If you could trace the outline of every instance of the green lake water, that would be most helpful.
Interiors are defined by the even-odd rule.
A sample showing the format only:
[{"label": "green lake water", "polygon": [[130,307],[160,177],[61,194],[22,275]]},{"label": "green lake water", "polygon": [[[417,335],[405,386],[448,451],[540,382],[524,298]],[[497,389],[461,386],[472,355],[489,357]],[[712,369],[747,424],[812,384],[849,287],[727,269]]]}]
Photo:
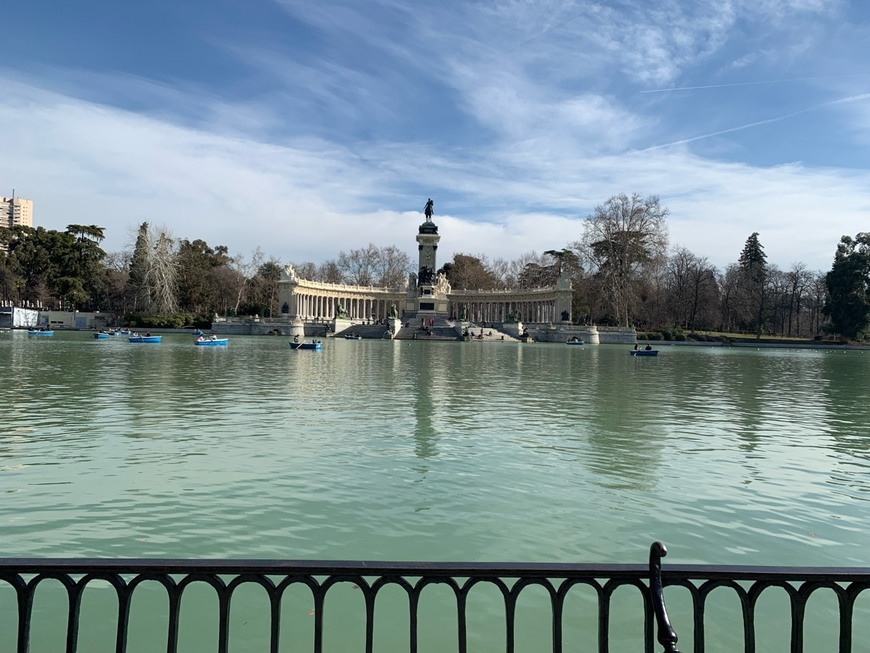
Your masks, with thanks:
[{"label": "green lake water", "polygon": [[291,351],[286,337],[232,337],[227,348],[194,347],[192,335],[166,335],[160,345],[134,345],[122,337],[97,342],[90,333],[59,332],[50,338],[29,338],[24,332],[0,332],[0,367],[5,375],[0,417],[0,557],[190,557],[476,561],[645,562],[650,542],[662,539],[670,549],[669,562],[756,565],[870,566],[867,532],[870,513],[870,351],[663,347],[658,358],[629,357],[628,346],[327,340],[322,351]]}]

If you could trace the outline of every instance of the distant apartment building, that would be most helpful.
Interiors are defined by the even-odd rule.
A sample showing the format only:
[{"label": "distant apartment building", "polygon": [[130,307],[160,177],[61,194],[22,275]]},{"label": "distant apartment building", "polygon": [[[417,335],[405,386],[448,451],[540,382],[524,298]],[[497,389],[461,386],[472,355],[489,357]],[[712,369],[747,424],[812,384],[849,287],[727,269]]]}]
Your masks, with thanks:
[{"label": "distant apartment building", "polygon": [[33,227],[33,204],[32,200],[16,197],[13,192],[13,197],[0,196],[0,226],[5,227],[22,226]]}]

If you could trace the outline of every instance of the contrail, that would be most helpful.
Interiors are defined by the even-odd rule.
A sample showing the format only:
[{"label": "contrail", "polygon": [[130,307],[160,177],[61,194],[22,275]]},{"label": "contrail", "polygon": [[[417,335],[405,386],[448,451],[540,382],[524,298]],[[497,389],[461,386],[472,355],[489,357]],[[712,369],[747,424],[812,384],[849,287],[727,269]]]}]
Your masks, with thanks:
[{"label": "contrail", "polygon": [[566,19],[529,38],[515,45],[503,54],[510,54],[529,43],[538,39],[546,35],[555,30],[565,26],[583,16],[582,12],[576,15]]},{"label": "contrail", "polygon": [[779,116],[742,125],[679,140],[664,144],[653,146],[635,151],[641,153],[670,147],[676,145],[680,145],[716,136],[739,131],[755,127],[778,122],[800,115],[807,113],[829,106],[863,100],[870,99],[870,93],[865,93],[857,95],[850,96],[830,101],[804,109]]},{"label": "contrail", "polygon": [[870,75],[870,73],[859,73],[855,74],[831,76],[820,76],[773,80],[766,80],[704,85],[653,89],[638,91],[642,94],[658,93],[689,90],[699,90],[723,88],[757,85],[765,85],[783,83],[829,79],[835,79],[851,77],[864,77]]}]

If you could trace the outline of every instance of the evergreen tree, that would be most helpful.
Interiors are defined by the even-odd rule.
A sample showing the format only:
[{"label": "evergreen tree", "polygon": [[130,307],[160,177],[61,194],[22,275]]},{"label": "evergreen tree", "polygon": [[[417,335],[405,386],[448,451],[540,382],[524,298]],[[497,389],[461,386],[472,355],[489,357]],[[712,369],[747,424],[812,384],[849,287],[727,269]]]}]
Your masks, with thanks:
[{"label": "evergreen tree", "polygon": [[844,235],[838,245],[831,271],[826,274],[825,281],[828,292],[828,298],[824,307],[824,312],[831,317],[831,329],[846,338],[855,338],[866,328],[870,319],[870,232],[857,234],[856,239]]},{"label": "evergreen tree", "polygon": [[139,228],[132,256],[130,260],[129,275],[127,283],[127,295],[132,301],[132,312],[146,311],[150,310],[150,294],[148,290],[147,279],[150,266],[150,235],[148,222],[143,222]]},{"label": "evergreen tree", "polygon": [[747,239],[739,259],[739,266],[741,274],[741,279],[748,305],[755,322],[756,338],[760,338],[763,329],[766,292],[767,268],[766,255],[758,238],[759,233],[753,232]]}]

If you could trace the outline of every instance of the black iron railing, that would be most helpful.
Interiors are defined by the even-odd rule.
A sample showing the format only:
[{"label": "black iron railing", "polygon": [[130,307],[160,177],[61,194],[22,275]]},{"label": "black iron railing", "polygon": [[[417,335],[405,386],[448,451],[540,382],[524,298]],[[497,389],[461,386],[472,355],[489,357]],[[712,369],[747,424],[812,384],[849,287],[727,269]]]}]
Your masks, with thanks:
[{"label": "black iron railing", "polygon": [[[660,569],[665,546],[653,543],[648,565],[437,563],[193,560],[119,560],[0,559],[0,591],[15,596],[13,601],[0,601],[0,638],[0,651],[30,652],[34,629],[34,600],[43,584],[61,585],[64,596],[63,614],[40,620],[61,633],[67,653],[83,650],[80,630],[82,598],[88,586],[112,587],[111,648],[119,653],[129,650],[131,605],[144,584],[159,586],[166,599],[166,630],[152,636],[169,653],[179,650],[179,631],[183,627],[182,598],[194,583],[205,583],[216,595],[216,632],[210,635],[220,653],[229,651],[231,603],[240,588],[253,585],[267,596],[263,618],[267,632],[262,650],[287,650],[283,639],[292,634],[283,626],[282,602],[289,591],[302,587],[310,598],[311,635],[308,650],[323,652],[329,592],[344,582],[361,592],[363,633],[353,651],[385,650],[375,646],[378,619],[379,595],[396,590],[406,599],[407,612],[398,620],[407,628],[402,649],[415,653],[428,647],[420,635],[421,599],[433,585],[448,589],[451,649],[464,653],[471,650],[518,650],[518,613],[522,596],[535,588],[546,605],[546,645],[535,650],[566,651],[566,630],[570,629],[580,650],[611,651],[614,638],[622,637],[622,625],[633,618],[613,610],[614,595],[628,588],[639,608],[632,620],[639,626],[638,650],[677,653],[677,636],[669,621],[664,601],[665,587],[670,598],[677,598],[676,622],[694,651],[741,650],[752,653],[759,649],[755,637],[769,625],[759,605],[766,589],[779,588],[789,597],[785,618],[788,634],[777,650],[804,651],[808,604],[817,592],[828,592],[835,599],[834,634],[825,650],[870,650],[866,641],[853,649],[854,629],[859,610],[870,610],[870,593],[856,610],[861,594],[870,587],[870,569],[682,566]],[[469,643],[469,596],[480,586],[496,588],[499,618],[498,635],[483,646]],[[723,650],[720,639],[710,639],[710,598],[729,591],[738,614],[730,616],[728,630],[738,643]],[[580,608],[566,603],[576,588],[583,588],[590,598]],[[581,617],[594,625],[584,631],[575,627]]]}]

